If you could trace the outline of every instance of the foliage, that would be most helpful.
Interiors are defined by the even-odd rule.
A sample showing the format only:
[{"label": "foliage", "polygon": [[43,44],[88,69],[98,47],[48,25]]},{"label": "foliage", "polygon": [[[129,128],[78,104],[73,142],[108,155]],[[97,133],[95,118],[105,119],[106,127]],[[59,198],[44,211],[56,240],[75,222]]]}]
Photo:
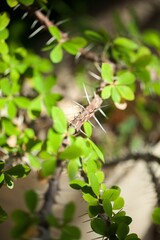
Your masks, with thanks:
[{"label": "foliage", "polygon": [[[105,239],[134,240],[139,239],[137,235],[130,232],[129,226],[132,220],[123,209],[125,203],[118,186],[107,187],[104,183],[104,174],[102,170],[105,158],[100,148],[91,139],[93,130],[91,125],[88,121],[101,106],[101,100],[110,99],[117,108],[129,101],[135,100],[137,104],[136,110],[143,122],[144,128],[148,128],[149,123],[144,121],[143,116],[148,116],[148,112],[138,99],[138,90],[144,96],[160,95],[160,86],[159,79],[160,75],[158,53],[160,49],[158,32],[147,31],[141,36],[136,36],[137,40],[130,39],[124,36],[111,38],[108,33],[91,30],[85,30],[83,36],[70,36],[60,30],[58,26],[53,24],[45,25],[51,37],[49,46],[44,47],[49,53],[50,59],[41,57],[22,46],[17,46],[13,39],[9,37],[9,23],[13,21],[6,12],[0,14],[0,78],[1,96],[0,101],[1,121],[0,146],[4,153],[0,162],[0,186],[6,185],[10,189],[14,187],[14,179],[26,177],[31,170],[36,170],[43,178],[50,179],[57,174],[57,169],[66,167],[68,173],[69,185],[74,189],[81,191],[84,200],[88,206],[88,214],[92,230]],[[65,54],[87,58],[85,49],[91,42],[94,46],[95,55],[98,44],[101,48],[99,55],[105,55],[105,60],[96,58],[99,65],[99,85],[95,90],[100,102],[98,106],[89,102],[86,111],[85,109],[74,119],[74,123],[68,124],[65,114],[57,105],[62,97],[59,93],[54,93],[53,88],[56,83],[56,77],[53,72],[53,65],[62,62]],[[25,200],[28,211],[20,210],[14,211],[12,216],[15,223],[12,232],[12,237],[16,239],[28,239],[28,233],[31,228],[37,237],[39,226],[43,226],[43,221],[51,227],[59,231],[59,239],[81,239],[80,230],[72,224],[75,208],[73,203],[69,203],[65,206],[62,219],[57,218],[54,214],[48,213],[44,216],[39,215],[39,199],[36,191],[30,190],[25,193]],[[31,8],[43,6],[47,7],[47,1],[43,0],[36,1],[32,0],[6,0],[7,4],[12,8],[20,5],[27,12]],[[52,122],[44,139],[40,138],[33,124],[44,115]],[[153,211],[153,221],[159,225],[159,207]],[[119,126],[120,131],[126,133],[131,124],[136,124],[128,121],[124,126]],[[0,207],[0,222],[6,220],[7,216],[6,212]],[[83,126],[83,137],[77,130],[78,125]],[[150,50],[154,47],[154,53]],[[152,76],[154,71],[154,80]]]}]

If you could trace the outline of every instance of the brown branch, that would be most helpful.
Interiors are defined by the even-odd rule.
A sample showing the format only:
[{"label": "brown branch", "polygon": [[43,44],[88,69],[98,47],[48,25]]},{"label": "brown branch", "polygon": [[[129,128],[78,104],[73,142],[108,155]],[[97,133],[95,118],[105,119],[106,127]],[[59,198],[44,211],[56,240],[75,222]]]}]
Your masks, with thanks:
[{"label": "brown branch", "polygon": [[127,161],[130,160],[144,160],[148,163],[152,162],[156,162],[160,164],[160,158],[150,153],[129,153],[129,154],[123,157],[121,157],[111,160],[106,160],[106,162],[103,166],[103,168],[105,168],[110,166],[114,166],[118,164],[118,163],[122,163]]}]

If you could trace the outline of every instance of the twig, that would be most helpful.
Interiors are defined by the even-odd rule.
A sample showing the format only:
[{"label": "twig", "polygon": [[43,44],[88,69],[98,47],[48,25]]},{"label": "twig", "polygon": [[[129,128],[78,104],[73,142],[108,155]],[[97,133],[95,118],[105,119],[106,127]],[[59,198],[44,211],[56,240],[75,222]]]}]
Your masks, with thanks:
[{"label": "twig", "polygon": [[129,154],[123,157],[119,157],[112,160],[107,161],[106,159],[106,163],[103,166],[103,168],[105,168],[109,166],[114,166],[118,164],[119,163],[125,162],[129,160],[144,160],[149,163],[150,162],[156,162],[160,164],[160,158],[150,153],[129,153]]},{"label": "twig", "polygon": [[56,199],[55,199],[57,192],[59,188],[59,179],[61,175],[63,168],[62,164],[60,163],[58,167],[56,168],[56,172],[52,178],[50,179],[48,184],[49,184],[48,188],[45,194],[44,195],[44,202],[38,214],[40,220],[39,229],[39,237],[40,235],[41,239],[46,240],[51,239],[49,228],[49,225],[46,218],[47,218],[48,215],[51,214],[52,211],[51,210],[53,206],[54,203],[56,203]]}]

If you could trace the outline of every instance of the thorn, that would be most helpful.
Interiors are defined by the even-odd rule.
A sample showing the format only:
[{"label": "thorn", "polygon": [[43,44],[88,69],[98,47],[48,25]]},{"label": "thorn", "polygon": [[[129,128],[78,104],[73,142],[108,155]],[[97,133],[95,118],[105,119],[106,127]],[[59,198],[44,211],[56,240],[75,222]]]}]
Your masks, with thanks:
[{"label": "thorn", "polygon": [[56,23],[56,26],[58,26],[69,21],[70,21],[69,17],[68,19],[65,19],[60,21]]},{"label": "thorn", "polygon": [[47,13],[47,17],[49,17],[51,13],[51,10],[48,10]]},{"label": "thorn", "polygon": [[95,45],[92,44],[88,45],[85,49],[86,51],[90,51],[94,46]]},{"label": "thorn", "polygon": [[85,223],[91,221],[91,219],[89,219],[84,221],[81,223]]},{"label": "thorn", "polygon": [[95,232],[92,230],[90,231],[88,231],[87,234],[90,233]]},{"label": "thorn", "polygon": [[95,126],[89,119],[88,121],[91,125],[91,126],[95,128]]},{"label": "thorn", "polygon": [[83,109],[85,109],[85,107],[79,103],[73,100],[72,99],[73,102]]},{"label": "thorn", "polygon": [[35,30],[32,34],[30,34],[28,38],[31,38],[41,31],[41,30],[45,28],[44,26],[40,26],[39,28]]},{"label": "thorn", "polygon": [[104,132],[106,133],[106,131],[103,127],[95,116],[93,116],[93,117],[100,127],[103,131]]},{"label": "thorn", "polygon": [[99,64],[99,62],[98,64],[96,61],[95,66],[99,73],[100,72],[101,74],[101,68]]},{"label": "thorn", "polygon": [[89,74],[93,77],[98,80],[101,80],[101,77],[98,75],[90,71],[89,70]]},{"label": "thorn", "polygon": [[20,6],[20,4],[16,5],[13,9],[14,11],[17,10]]},{"label": "thorn", "polygon": [[86,215],[88,215],[87,211],[86,213],[83,214],[77,217],[82,217]]},{"label": "thorn", "polygon": [[31,26],[31,29],[33,29],[36,25],[38,22],[38,20],[34,20]]},{"label": "thorn", "polygon": [[105,117],[108,117],[106,115],[100,107],[99,109],[98,109],[101,114]]},{"label": "thorn", "polygon": [[88,137],[85,132],[81,129],[80,130],[81,134],[82,133],[87,137]]},{"label": "thorn", "polygon": [[78,60],[81,55],[81,54],[82,53],[78,52],[75,57],[76,60]]},{"label": "thorn", "polygon": [[52,43],[56,38],[55,37],[51,37],[46,43],[46,45],[48,45]]},{"label": "thorn", "polygon": [[28,14],[28,12],[25,12],[21,18],[22,20],[25,19]]},{"label": "thorn", "polygon": [[83,86],[87,100],[90,105],[90,101],[89,96],[88,94],[85,86],[83,82]]}]

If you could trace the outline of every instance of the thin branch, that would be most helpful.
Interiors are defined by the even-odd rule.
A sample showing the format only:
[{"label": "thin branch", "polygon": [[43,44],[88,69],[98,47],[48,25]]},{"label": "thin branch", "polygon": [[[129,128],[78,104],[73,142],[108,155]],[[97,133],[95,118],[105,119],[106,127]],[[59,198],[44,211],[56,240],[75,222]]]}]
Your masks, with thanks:
[{"label": "thin branch", "polygon": [[127,161],[130,160],[144,160],[149,163],[150,162],[156,162],[160,164],[160,158],[150,153],[131,153],[127,154],[127,155],[123,157],[119,157],[108,161],[107,159],[106,162],[103,166],[103,168],[105,168],[109,166],[114,166],[118,164],[118,163],[122,163]]}]

